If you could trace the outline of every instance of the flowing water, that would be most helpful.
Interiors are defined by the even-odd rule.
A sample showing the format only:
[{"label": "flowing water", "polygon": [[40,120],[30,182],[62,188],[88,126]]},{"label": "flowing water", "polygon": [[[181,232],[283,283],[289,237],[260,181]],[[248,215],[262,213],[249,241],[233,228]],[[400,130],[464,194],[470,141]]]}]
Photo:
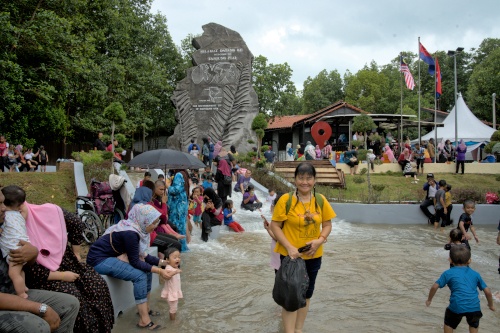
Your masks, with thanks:
[{"label": "flowing water", "polygon": [[[429,289],[442,272],[448,268],[448,252],[443,249],[448,237],[426,225],[393,225],[379,224],[369,225],[344,222],[341,216],[333,222],[333,230],[326,244],[321,268],[303,332],[442,332],[444,313],[450,293],[447,287],[439,289],[429,309],[424,305]],[[182,254],[182,272],[181,276],[184,299],[180,300],[176,322],[168,319],[168,305],[159,295],[160,289],[152,291],[151,308],[165,314],[151,319],[164,327],[162,332],[243,332],[283,332],[281,321],[281,308],[274,303],[271,294],[274,282],[274,271],[269,266],[270,238],[263,227],[259,212],[249,212],[238,209],[242,194],[236,193],[232,195],[237,211],[235,218],[247,231],[241,234],[222,230],[218,239],[203,243],[200,239],[200,230],[195,227],[190,252]],[[492,292],[500,291],[500,275],[497,270],[500,247],[496,243],[496,228],[492,226],[477,226],[477,233],[481,243],[477,245],[472,243],[472,268],[480,273]],[[489,310],[483,292],[480,296],[483,315],[480,324],[481,332],[498,332],[500,325],[500,309],[495,312]],[[117,319],[113,332],[120,333],[134,331],[138,319],[135,308],[130,310]],[[455,332],[469,332],[464,318]],[[270,221],[269,206],[264,205],[262,211]],[[495,306],[500,308],[500,302],[496,299]],[[264,194],[258,193],[259,198],[264,199]]]}]

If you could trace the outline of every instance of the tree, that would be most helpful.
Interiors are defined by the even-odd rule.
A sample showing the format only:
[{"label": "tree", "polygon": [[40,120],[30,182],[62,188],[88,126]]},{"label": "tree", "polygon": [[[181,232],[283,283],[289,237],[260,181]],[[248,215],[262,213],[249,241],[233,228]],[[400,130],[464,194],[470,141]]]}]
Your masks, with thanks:
[{"label": "tree", "polygon": [[266,116],[262,113],[258,113],[257,115],[252,122],[252,127],[251,125],[252,130],[254,130],[258,139],[257,146],[258,144],[258,158],[260,158],[260,148],[265,132],[263,131],[267,128],[268,124]]},{"label": "tree", "polygon": [[328,73],[324,68],[315,78],[308,77],[304,83],[304,87],[302,99],[303,104],[302,107],[302,114],[308,114],[313,113],[339,100],[343,99],[343,95],[342,86],[343,86],[341,77],[337,70],[334,70]]},{"label": "tree", "polygon": [[[109,106],[104,109],[104,117],[108,119],[112,122],[112,125],[111,130],[112,128],[111,137],[111,144],[112,150],[111,150],[114,156],[114,140],[115,124],[120,124],[125,120],[126,116],[125,112],[124,112],[122,104],[119,102],[112,102]],[[112,160],[113,162],[113,157]],[[113,171],[113,166],[112,169]]]},{"label": "tree", "polygon": [[484,59],[480,64],[476,65],[470,79],[468,92],[466,97],[471,110],[482,119],[492,121],[492,94],[495,93],[500,96],[500,74],[500,45],[488,55]]},{"label": "tree", "polygon": [[268,64],[266,57],[261,55],[254,59],[252,66],[252,74],[253,86],[257,94],[259,101],[259,111],[271,115],[281,115],[296,114],[300,111],[299,106],[297,92],[295,86],[291,80],[291,77],[293,72],[287,63],[281,64]]},{"label": "tree", "polygon": [[[371,117],[363,113],[362,115],[355,117],[353,121],[353,130],[357,132],[362,132],[364,135],[364,145],[366,148],[367,132],[376,127],[376,125]],[[368,157],[366,158],[367,164],[367,181],[370,199],[372,196],[372,189],[370,175],[370,162]]]}]

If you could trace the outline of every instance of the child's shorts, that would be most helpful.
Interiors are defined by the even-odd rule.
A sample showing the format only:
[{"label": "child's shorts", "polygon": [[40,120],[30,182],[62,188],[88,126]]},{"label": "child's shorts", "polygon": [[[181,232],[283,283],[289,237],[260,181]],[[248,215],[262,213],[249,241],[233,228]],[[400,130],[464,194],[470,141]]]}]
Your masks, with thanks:
[{"label": "child's shorts", "polygon": [[447,308],[445,313],[444,324],[454,329],[456,329],[459,324],[464,316],[466,317],[467,322],[469,326],[474,328],[478,328],[480,318],[483,316],[481,311],[470,312],[466,313],[457,314]]},{"label": "child's shorts", "polygon": [[201,215],[193,215],[193,222],[198,223],[202,222],[201,221]]}]

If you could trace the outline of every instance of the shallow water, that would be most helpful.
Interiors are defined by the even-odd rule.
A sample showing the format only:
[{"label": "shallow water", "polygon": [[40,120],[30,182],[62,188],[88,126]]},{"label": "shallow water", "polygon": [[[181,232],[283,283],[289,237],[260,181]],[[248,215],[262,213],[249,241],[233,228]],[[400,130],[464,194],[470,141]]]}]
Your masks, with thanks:
[{"label": "shallow water", "polygon": [[[349,223],[335,219],[331,236],[325,246],[324,257],[303,332],[442,332],[444,312],[448,303],[449,291],[446,287],[438,291],[430,307],[424,306],[429,289],[442,272],[448,268],[448,252],[443,249],[448,237],[426,225],[372,225]],[[271,294],[274,282],[274,272],[269,266],[270,238],[263,227],[259,212],[242,211],[238,209],[242,194],[233,194],[237,212],[234,217],[247,231],[242,234],[222,230],[218,239],[203,243],[200,239],[200,230],[195,228],[190,252],[182,254],[182,287],[184,299],[180,300],[176,322],[168,320],[168,304],[159,297],[160,289],[152,291],[151,307],[165,315],[151,318],[163,327],[163,332],[283,332],[280,314],[282,309],[274,303]],[[472,268],[480,273],[492,292],[500,291],[500,276],[497,271],[500,248],[496,243],[496,229],[492,226],[478,226],[477,231],[481,244],[472,244]],[[500,309],[492,313],[488,308],[484,293],[480,293],[483,316],[480,324],[481,332],[497,332],[500,325]],[[117,319],[113,332],[135,331],[135,325],[139,321],[134,308]],[[455,332],[469,332],[465,318]],[[262,212],[270,219],[269,207],[265,205]],[[500,308],[500,302],[496,301],[495,306]],[[260,193],[259,198],[264,200],[264,195]]]}]

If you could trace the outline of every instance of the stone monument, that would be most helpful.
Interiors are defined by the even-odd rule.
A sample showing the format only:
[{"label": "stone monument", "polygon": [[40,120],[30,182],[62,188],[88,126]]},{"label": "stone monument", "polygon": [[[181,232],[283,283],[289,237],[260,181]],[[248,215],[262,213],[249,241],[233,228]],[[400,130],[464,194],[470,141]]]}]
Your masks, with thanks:
[{"label": "stone monument", "polygon": [[168,138],[167,145],[171,149],[185,150],[193,137],[201,147],[202,137],[209,137],[214,144],[221,139],[224,148],[229,149],[229,145],[235,145],[239,151],[248,151],[256,145],[257,139],[251,128],[252,121],[258,112],[258,99],[252,85],[252,68],[253,56],[240,34],[216,23],[210,23],[203,26],[203,35],[192,40],[193,46],[197,49],[192,55],[194,67],[187,69],[187,76],[178,83],[171,99],[176,109],[176,118],[178,122],[173,135]]}]

